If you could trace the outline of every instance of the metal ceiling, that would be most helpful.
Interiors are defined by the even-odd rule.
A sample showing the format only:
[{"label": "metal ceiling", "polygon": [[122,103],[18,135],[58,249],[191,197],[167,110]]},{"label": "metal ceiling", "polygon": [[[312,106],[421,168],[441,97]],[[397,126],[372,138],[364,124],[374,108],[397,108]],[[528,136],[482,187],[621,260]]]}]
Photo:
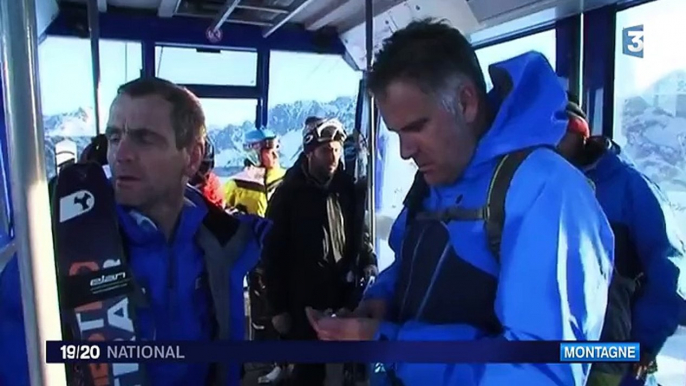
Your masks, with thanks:
[{"label": "metal ceiling", "polygon": [[[310,30],[316,30],[326,27],[333,27],[342,32],[364,21],[364,7],[359,0],[97,0],[99,12],[107,12],[108,6],[112,7],[134,9],[156,10],[159,17],[170,17],[177,16],[198,17],[208,19],[210,28],[217,30],[225,23],[232,23],[256,25],[263,28],[263,35],[267,37],[287,23],[298,23]],[[401,0],[374,0],[374,13],[379,14],[402,2]],[[87,3],[87,0],[59,0],[63,2]]]}]

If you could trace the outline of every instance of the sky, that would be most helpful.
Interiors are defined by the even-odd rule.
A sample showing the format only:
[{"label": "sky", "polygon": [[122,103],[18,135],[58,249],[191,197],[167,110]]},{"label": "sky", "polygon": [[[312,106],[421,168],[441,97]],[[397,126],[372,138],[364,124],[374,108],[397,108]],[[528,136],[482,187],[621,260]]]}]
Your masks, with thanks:
[{"label": "sky", "polygon": [[[352,96],[357,95],[361,73],[351,69],[340,56],[282,52],[276,51],[271,53],[269,106],[307,99],[327,102],[342,96]],[[49,115],[74,111],[80,107],[91,108],[95,105],[92,79],[90,43],[87,39],[48,37],[39,47],[39,63],[40,83],[43,115]],[[156,51],[156,75],[178,83],[255,86],[257,55],[251,52],[223,51],[219,53],[200,53],[193,49],[170,47],[158,47]],[[118,86],[139,76],[142,67],[141,48],[140,43],[115,41],[100,41],[101,84],[100,89],[100,121],[102,125],[106,122],[109,105],[114,97]],[[210,126],[242,123],[246,120],[254,121],[256,100],[201,99]]]}]

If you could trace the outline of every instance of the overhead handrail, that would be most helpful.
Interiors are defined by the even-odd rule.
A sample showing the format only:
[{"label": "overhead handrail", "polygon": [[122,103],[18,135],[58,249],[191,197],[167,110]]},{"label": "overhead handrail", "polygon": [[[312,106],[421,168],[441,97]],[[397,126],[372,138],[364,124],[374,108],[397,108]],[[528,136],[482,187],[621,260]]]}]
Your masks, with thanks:
[{"label": "overhead handrail", "polygon": [[274,33],[285,24],[315,1],[313,0],[295,0],[291,5],[288,13],[281,17],[275,25],[268,29],[262,34],[265,39]]},{"label": "overhead handrail", "polygon": [[226,0],[225,4],[220,11],[215,19],[212,23],[209,28],[214,32],[216,32],[221,29],[222,26],[230,16],[239,4],[240,0]]}]

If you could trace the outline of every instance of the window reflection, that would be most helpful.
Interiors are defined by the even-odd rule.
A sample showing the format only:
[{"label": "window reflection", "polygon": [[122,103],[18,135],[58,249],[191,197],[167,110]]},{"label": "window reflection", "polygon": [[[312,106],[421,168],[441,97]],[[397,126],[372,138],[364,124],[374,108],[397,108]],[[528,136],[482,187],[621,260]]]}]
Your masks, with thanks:
[{"label": "window reflection", "polygon": [[216,50],[200,50],[192,48],[187,48],[163,46],[158,46],[155,50],[155,74],[159,77],[181,84],[196,84],[238,86],[255,86],[257,73],[257,53],[252,51]]},{"label": "window reflection", "polygon": [[[79,153],[89,142],[91,137],[96,134],[95,123],[95,103],[93,89],[90,43],[88,39],[57,37],[48,36],[38,47],[39,65],[39,82],[46,147],[46,166],[49,177],[55,175],[55,144],[65,138],[75,142]],[[109,107],[116,94],[118,88],[121,84],[139,77],[142,66],[141,44],[136,42],[128,42],[108,40],[100,40],[100,65],[101,69],[100,92],[100,126],[104,127],[108,117]]]},{"label": "window reflection", "polygon": [[353,70],[340,56],[290,52],[272,51],[270,59],[270,81],[268,105],[269,109],[268,126],[281,136],[282,148],[282,165],[291,166],[302,149],[302,136],[301,132],[305,119],[309,116],[338,117],[349,132],[354,128],[357,97],[361,72]]},{"label": "window reflection", "polygon": [[228,178],[242,170],[245,153],[243,149],[244,134],[255,128],[256,109],[257,101],[253,99],[221,99],[201,98],[200,101],[205,115],[208,132],[215,146],[215,172],[224,184]]}]

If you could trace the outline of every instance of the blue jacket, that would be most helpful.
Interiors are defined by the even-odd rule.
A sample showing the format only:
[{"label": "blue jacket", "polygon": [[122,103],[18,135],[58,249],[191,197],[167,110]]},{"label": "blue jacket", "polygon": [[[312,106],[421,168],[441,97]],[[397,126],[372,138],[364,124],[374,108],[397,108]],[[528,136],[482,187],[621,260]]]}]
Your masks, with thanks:
[{"label": "blue jacket", "polygon": [[[186,340],[199,341],[211,341],[211,317],[209,284],[203,280],[206,260],[197,240],[201,227],[206,227],[222,246],[231,234],[220,234],[229,229],[237,229],[239,222],[249,221],[251,231],[242,253],[227,267],[230,280],[227,296],[216,307],[228,307],[230,321],[225,327],[231,326],[227,339],[242,340],[245,335],[244,328],[243,279],[248,271],[257,263],[261,247],[262,236],[268,229],[268,221],[246,216],[238,220],[216,209],[209,209],[199,192],[189,188],[186,195],[187,201],[181,215],[173,243],[169,245],[161,232],[144,216],[126,212],[122,207],[116,208],[128,250],[129,264],[137,284],[142,287],[149,303],[148,307],[137,307],[136,312],[141,340],[176,341]],[[17,257],[15,256],[8,264],[0,276],[0,379],[0,385],[29,386],[29,378]],[[184,386],[205,384],[210,366],[205,363],[182,364],[145,364],[151,386]],[[228,367],[227,386],[239,386],[240,368],[236,365]],[[202,222],[211,212],[215,219],[219,216],[222,229],[217,232]],[[231,257],[222,255],[217,258],[227,260]]]},{"label": "blue jacket", "polygon": [[[507,194],[500,263],[488,252],[483,222],[469,221],[436,222],[422,227],[418,219],[408,228],[406,206],[392,227],[389,243],[396,255],[394,263],[380,275],[364,297],[387,300],[387,316],[380,326],[378,338],[394,340],[596,340],[600,337],[613,261],[613,234],[585,176],[552,150],[542,148],[532,152],[515,173]],[[422,209],[433,211],[459,203],[468,208],[481,208],[485,203],[488,185],[499,157],[512,151],[538,145],[555,146],[564,134],[567,122],[564,116],[566,96],[555,73],[542,54],[531,52],[491,66],[491,74],[496,69],[504,70],[513,84],[504,97],[490,93],[497,115],[491,127],[479,142],[472,160],[458,181],[448,187],[431,187]],[[590,366],[585,364],[394,364],[394,372],[408,386],[437,385],[473,386],[534,385],[584,386]]]},{"label": "blue jacket", "polygon": [[[616,272],[632,278],[636,273],[642,273],[641,285],[633,307],[627,315],[617,315],[619,319],[631,316],[631,320],[606,320],[606,326],[630,326],[630,335],[622,338],[640,342],[642,350],[653,356],[657,355],[667,339],[677,330],[686,297],[686,253],[683,241],[678,232],[679,228],[669,202],[659,188],[636,168],[622,153],[618,145],[608,141],[607,148],[598,159],[585,169],[586,176],[595,184],[597,198],[613,228],[617,245],[615,260]],[[614,298],[622,298],[619,293]]]}]

